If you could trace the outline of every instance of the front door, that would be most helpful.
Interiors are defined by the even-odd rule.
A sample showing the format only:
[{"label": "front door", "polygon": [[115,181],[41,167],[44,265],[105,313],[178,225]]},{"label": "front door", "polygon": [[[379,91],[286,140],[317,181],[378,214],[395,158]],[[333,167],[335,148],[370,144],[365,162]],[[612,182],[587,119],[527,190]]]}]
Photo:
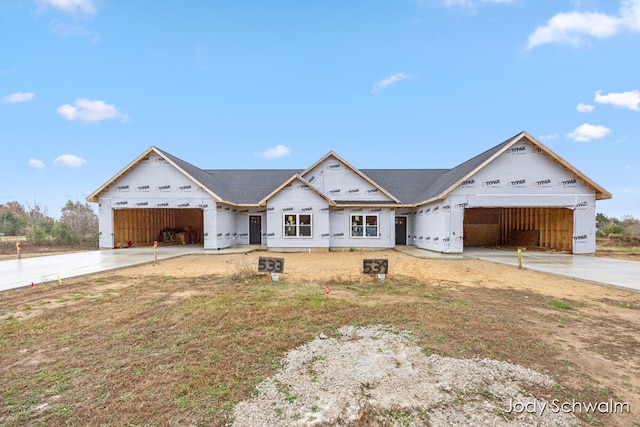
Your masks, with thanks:
[{"label": "front door", "polygon": [[407,245],[407,216],[399,216],[395,218],[395,225],[396,245]]},{"label": "front door", "polygon": [[249,215],[249,244],[262,244],[261,236],[262,232],[261,227],[261,215]]}]

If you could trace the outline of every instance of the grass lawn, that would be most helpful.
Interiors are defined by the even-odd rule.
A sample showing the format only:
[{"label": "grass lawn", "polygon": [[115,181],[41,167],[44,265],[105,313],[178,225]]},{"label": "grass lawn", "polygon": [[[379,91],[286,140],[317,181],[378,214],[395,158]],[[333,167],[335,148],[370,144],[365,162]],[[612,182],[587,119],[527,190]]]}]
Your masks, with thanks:
[{"label": "grass lawn", "polygon": [[[581,345],[613,364],[630,360],[631,366],[638,367],[638,299],[600,299],[592,305],[580,299],[558,298],[510,286],[500,287],[462,286],[455,282],[389,274],[386,281],[332,279],[319,284],[282,281],[272,283],[268,277],[239,272],[228,276],[177,277],[159,274],[133,277],[116,272],[64,281],[64,285],[49,285],[0,293],[0,425],[61,425],[223,425],[232,419],[234,404],[249,397],[257,384],[275,372],[284,353],[323,333],[331,336],[342,325],[385,324],[412,331],[424,353],[461,358],[487,357],[519,364],[551,375],[558,384],[553,398],[590,401],[638,399],[637,373],[629,372],[629,381],[612,386],[587,361],[593,356],[576,351]],[[594,414],[579,417],[585,425],[634,425],[629,417]],[[618,340],[606,334],[613,320],[618,328]],[[323,291],[326,283],[333,289],[328,297]]]}]

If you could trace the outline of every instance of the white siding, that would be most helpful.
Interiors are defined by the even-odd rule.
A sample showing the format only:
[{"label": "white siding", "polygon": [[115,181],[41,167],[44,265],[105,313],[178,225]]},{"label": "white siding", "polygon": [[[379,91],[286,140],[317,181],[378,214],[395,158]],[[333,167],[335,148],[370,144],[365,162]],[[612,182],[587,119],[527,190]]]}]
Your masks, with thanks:
[{"label": "white siding", "polygon": [[[407,245],[411,245],[415,246],[417,243],[417,237],[414,232],[414,227],[416,211],[414,208],[410,209],[406,209],[396,210],[395,212],[395,216],[407,217],[407,237],[406,239]],[[394,222],[394,232],[395,230],[395,220]]]},{"label": "white siding", "polygon": [[[330,211],[331,232],[330,246],[337,248],[393,248],[395,245],[395,216],[394,209],[386,208],[354,208],[350,209],[340,208],[332,208]],[[351,237],[351,215],[378,215],[378,237]]]},{"label": "white siding", "polygon": [[574,211],[573,253],[578,254],[586,254],[595,253],[596,249],[596,228],[595,224],[596,210],[596,204],[595,195],[586,195],[579,198]]},{"label": "white siding", "polygon": [[[574,253],[595,253],[595,191],[570,171],[562,167],[549,156],[529,143],[521,143],[515,145],[451,192],[448,199],[451,206],[461,206],[465,208],[488,207],[552,207],[574,209]],[[456,228],[462,229],[463,218],[455,214],[452,220]]]},{"label": "white siding", "polygon": [[203,210],[203,214],[204,242],[204,249],[213,249],[217,248],[216,232],[217,216],[217,209],[215,204],[211,203]]},{"label": "white siding", "polygon": [[113,248],[114,246],[113,212],[111,205],[111,199],[100,197],[99,202],[98,216],[99,218],[99,248]]},{"label": "white siding", "polygon": [[266,208],[238,208],[236,214],[236,244],[245,245],[249,245],[249,233],[250,229],[249,220],[249,216],[258,215],[261,217],[261,225],[262,229],[261,238],[261,244],[266,244]]},{"label": "white siding", "polygon": [[[329,248],[329,217],[328,202],[300,180],[296,180],[267,201],[266,227],[267,233],[267,245],[270,249],[287,248]],[[284,237],[284,216],[288,214],[312,214],[312,237]]]},{"label": "white siding", "polygon": [[454,242],[458,235],[462,236],[462,231],[457,232],[457,224],[453,229],[451,226],[451,206],[447,201],[443,202],[441,201],[420,206],[414,218],[414,232],[417,238],[416,246],[422,248],[444,253],[459,252],[455,243],[452,248],[452,238]]},{"label": "white siding", "polygon": [[218,243],[211,237],[215,235],[216,226],[215,203],[210,195],[159,155],[153,153],[143,159],[132,169],[119,178],[101,192],[99,199],[99,206],[100,247],[113,248],[113,209],[183,208],[201,208],[204,212],[204,248],[216,248]]},{"label": "white siding", "polygon": [[[520,143],[501,155],[451,192],[450,196],[466,195],[481,196],[491,205],[487,206],[476,205],[470,207],[486,207],[493,206],[493,200],[507,200],[519,195],[521,199],[528,197],[535,196],[529,206],[540,206],[547,201],[543,198],[548,196],[551,203],[557,203],[549,206],[560,206],[555,196],[582,195],[595,193],[583,180],[574,176],[572,172],[562,167],[550,157],[529,143]],[[474,203],[481,203],[483,199],[474,199]]]},{"label": "white siding", "polygon": [[113,208],[153,208],[157,207],[176,208],[187,207],[191,208],[202,207],[206,204],[211,204],[213,201],[210,195],[157,154],[152,154],[142,160],[132,169],[115,181],[100,194],[100,198],[111,199]]},{"label": "white siding", "polygon": [[236,220],[234,210],[236,209],[224,204],[218,204],[216,210],[216,248],[220,249],[234,245],[236,240],[235,238],[236,228]]},{"label": "white siding", "polygon": [[303,176],[307,181],[322,193],[332,200],[343,201],[390,201],[391,199],[338,160],[332,157],[329,157]]}]

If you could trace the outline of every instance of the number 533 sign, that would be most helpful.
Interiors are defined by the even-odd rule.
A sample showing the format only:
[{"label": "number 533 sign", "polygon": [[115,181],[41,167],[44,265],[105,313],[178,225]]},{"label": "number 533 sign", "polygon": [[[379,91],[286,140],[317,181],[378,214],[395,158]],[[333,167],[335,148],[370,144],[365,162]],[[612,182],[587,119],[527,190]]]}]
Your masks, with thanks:
[{"label": "number 533 sign", "polygon": [[363,259],[363,274],[388,274],[388,259]]},{"label": "number 533 sign", "polygon": [[258,268],[258,272],[275,273],[283,273],[284,269],[284,258],[259,257]]}]

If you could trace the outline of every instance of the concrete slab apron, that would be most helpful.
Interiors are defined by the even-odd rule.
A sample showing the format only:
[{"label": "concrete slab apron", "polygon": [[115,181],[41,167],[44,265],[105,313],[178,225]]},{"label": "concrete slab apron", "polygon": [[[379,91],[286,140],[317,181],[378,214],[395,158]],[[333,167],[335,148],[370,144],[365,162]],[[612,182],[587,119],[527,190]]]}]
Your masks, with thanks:
[{"label": "concrete slab apron", "polygon": [[[4,261],[0,261],[0,291],[38,284],[57,280],[59,274],[62,279],[149,263],[154,261],[153,247],[110,250],[102,250],[20,259]],[[158,261],[189,254],[204,253],[203,247],[195,246],[170,246],[158,248]]]},{"label": "concrete slab apron", "polygon": [[[553,254],[542,252],[533,251],[531,252],[523,252],[523,265],[525,269],[533,270],[593,282],[610,286],[640,291],[640,262],[581,255],[559,254]],[[465,248],[464,253],[465,258],[475,258],[509,265],[518,266],[517,252],[513,251],[485,249],[479,248]]]}]

